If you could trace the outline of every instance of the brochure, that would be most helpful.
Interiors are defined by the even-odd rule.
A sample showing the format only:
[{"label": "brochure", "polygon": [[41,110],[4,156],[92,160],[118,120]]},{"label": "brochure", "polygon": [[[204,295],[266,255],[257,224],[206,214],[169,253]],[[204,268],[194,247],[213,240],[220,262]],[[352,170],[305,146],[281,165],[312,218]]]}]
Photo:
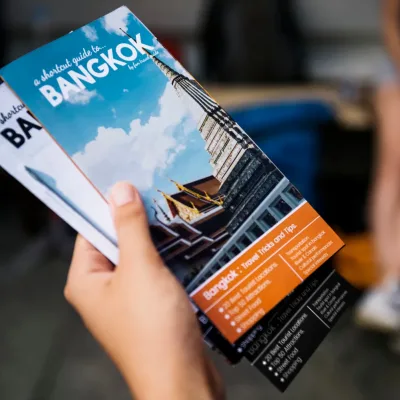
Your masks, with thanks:
[{"label": "brochure", "polygon": [[[74,210],[111,245],[117,245],[108,213],[88,214],[84,206],[68,200],[73,193],[86,205],[92,201],[87,194],[91,191],[104,207],[110,188],[118,181],[130,181],[140,190],[146,207],[153,241],[168,266],[185,287],[192,300],[205,336],[233,362],[245,355],[283,391],[339,317],[353,296],[352,288],[324,263],[344,246],[340,239],[291,183],[233,119],[157,40],[147,28],[124,6],[113,12],[15,61],[1,70],[0,75],[33,115],[29,123],[42,123],[41,135],[49,135],[46,143],[24,123],[12,131],[1,132],[16,163],[17,158],[30,169],[15,178],[45,188]],[[61,177],[52,175],[57,171],[69,182],[73,173],[90,188],[64,190],[62,196],[53,186]],[[115,254],[103,248],[104,243],[93,243],[114,262]],[[292,344],[288,347],[277,344],[268,357],[269,345],[283,340]],[[38,158],[49,168],[26,162]],[[35,157],[47,145],[48,153]],[[50,178],[43,178],[36,170],[49,174]],[[278,335],[286,332],[286,339]]]},{"label": "brochure", "polygon": [[38,198],[76,230],[88,239],[94,246],[98,248],[112,261],[116,263],[118,259],[117,241],[107,202],[102,197],[51,137],[33,117],[22,103],[6,85],[0,82],[0,165],[11,175],[19,181]]},{"label": "brochure", "polygon": [[[32,115],[8,87],[0,81],[0,166],[23,185],[78,232],[86,238],[115,264],[118,264],[118,251],[115,231],[110,216],[108,204],[101,195],[86,178],[72,161]],[[237,363],[241,357],[213,326],[208,319],[200,313],[198,308],[194,307],[197,314],[204,333],[204,339],[209,346],[223,354],[231,364]]]}]

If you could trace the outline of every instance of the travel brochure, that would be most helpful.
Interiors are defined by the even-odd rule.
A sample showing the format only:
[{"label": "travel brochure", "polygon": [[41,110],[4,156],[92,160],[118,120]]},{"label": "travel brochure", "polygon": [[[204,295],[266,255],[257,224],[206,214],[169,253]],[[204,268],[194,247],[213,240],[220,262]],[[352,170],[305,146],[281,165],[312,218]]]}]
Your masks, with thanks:
[{"label": "travel brochure", "polygon": [[[11,63],[0,71],[4,84],[0,85],[0,165],[87,239],[114,263],[118,265],[118,245],[107,203],[110,188],[118,181],[130,181],[140,191],[146,208],[153,242],[168,266],[186,289],[203,330],[205,341],[235,364],[245,357],[268,377],[280,390],[285,390],[352,299],[352,287],[324,263],[344,246],[342,241],[259,147],[219,104],[170,54],[127,7],[121,8]],[[315,345],[308,344],[314,334]]]}]

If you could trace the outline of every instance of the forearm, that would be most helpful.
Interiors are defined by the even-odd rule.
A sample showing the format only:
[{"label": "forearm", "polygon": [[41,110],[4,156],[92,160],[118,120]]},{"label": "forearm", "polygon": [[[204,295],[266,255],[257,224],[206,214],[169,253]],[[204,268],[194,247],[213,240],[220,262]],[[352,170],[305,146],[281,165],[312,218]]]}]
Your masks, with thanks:
[{"label": "forearm", "polygon": [[378,166],[376,179],[372,194],[371,205],[370,220],[378,259],[380,264],[384,264],[384,266],[389,266],[394,262],[397,257],[393,253],[397,250],[394,242],[395,234],[394,228],[396,225],[394,221],[400,211],[399,205],[400,183],[394,169],[389,166],[388,160],[382,160],[382,164]]},{"label": "forearm", "polygon": [[211,361],[206,357],[203,362],[188,364],[171,368],[171,363],[164,363],[163,360],[153,368],[151,373],[147,374],[146,371],[141,371],[138,376],[137,368],[135,371],[124,370],[124,377],[135,399],[140,400],[157,400],[161,399],[170,400],[225,400],[225,394],[224,387],[219,375]]},{"label": "forearm", "polygon": [[219,387],[215,387],[211,382],[194,380],[188,381],[183,377],[176,377],[171,381],[167,383],[163,380],[158,382],[152,381],[152,385],[145,387],[142,385],[138,385],[134,380],[130,380],[128,376],[126,380],[134,398],[138,400],[157,400],[161,399],[166,400],[224,400],[225,398],[223,391]]},{"label": "forearm", "polygon": [[372,195],[371,210],[370,219],[372,230],[376,237],[378,243],[387,243],[390,239],[393,233],[391,229],[396,206],[398,189],[397,187],[397,183],[383,176],[378,176]]},{"label": "forearm", "polygon": [[400,71],[400,0],[385,0],[383,3],[382,21],[383,35],[384,43],[389,55],[397,69]]},{"label": "forearm", "polygon": [[391,59],[397,70],[400,71],[400,37],[397,26],[393,26],[391,23],[390,26],[386,27],[385,32],[385,45]]}]

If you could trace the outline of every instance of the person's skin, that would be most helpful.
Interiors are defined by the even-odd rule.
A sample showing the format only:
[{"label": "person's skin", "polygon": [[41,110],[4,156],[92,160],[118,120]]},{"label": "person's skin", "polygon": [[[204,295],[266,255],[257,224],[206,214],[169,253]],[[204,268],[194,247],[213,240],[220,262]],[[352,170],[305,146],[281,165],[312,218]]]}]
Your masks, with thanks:
[{"label": "person's skin", "polygon": [[205,351],[199,326],[185,291],[169,270],[165,266],[151,240],[145,210],[137,190],[127,183],[119,183],[112,190],[110,204],[116,227],[120,252],[120,261],[116,268],[100,253],[82,237],[78,237],[64,295],[78,312],[89,330],[109,355],[124,377],[135,398],[139,400],[157,400],[161,399],[182,400],[203,400],[224,398],[223,388],[219,376]]},{"label": "person's skin", "polygon": [[398,72],[399,81],[382,83],[378,89],[376,99],[376,106],[378,129],[378,142],[376,160],[375,178],[372,195],[371,221],[376,246],[377,258],[383,272],[382,283],[395,280],[400,280],[400,0],[383,0],[383,28],[385,44],[393,64]]},{"label": "person's skin", "polygon": [[393,63],[398,71],[400,71],[400,35],[399,31],[400,21],[400,0],[383,0],[382,19],[382,24],[383,34],[385,46]]}]

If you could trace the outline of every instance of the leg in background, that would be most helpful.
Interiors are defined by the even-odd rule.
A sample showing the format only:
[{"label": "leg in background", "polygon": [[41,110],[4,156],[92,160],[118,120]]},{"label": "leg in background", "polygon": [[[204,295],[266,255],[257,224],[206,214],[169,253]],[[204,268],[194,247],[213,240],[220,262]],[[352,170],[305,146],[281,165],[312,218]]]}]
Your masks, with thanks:
[{"label": "leg in background", "polygon": [[378,124],[378,138],[376,171],[371,200],[371,225],[376,247],[377,260],[382,270],[382,283],[400,280],[400,85],[394,84],[385,84],[378,90],[376,104]]},{"label": "leg in background", "polygon": [[396,83],[384,83],[378,90],[376,98],[376,108],[378,124],[377,128],[378,132],[377,159],[375,170],[375,179],[371,195],[371,209],[370,216],[372,232],[374,237],[377,263],[381,270],[381,279],[378,285],[370,291],[361,302],[357,311],[357,320],[362,326],[383,331],[392,332],[400,328],[400,313],[396,303],[400,297],[400,157],[400,85]]}]

